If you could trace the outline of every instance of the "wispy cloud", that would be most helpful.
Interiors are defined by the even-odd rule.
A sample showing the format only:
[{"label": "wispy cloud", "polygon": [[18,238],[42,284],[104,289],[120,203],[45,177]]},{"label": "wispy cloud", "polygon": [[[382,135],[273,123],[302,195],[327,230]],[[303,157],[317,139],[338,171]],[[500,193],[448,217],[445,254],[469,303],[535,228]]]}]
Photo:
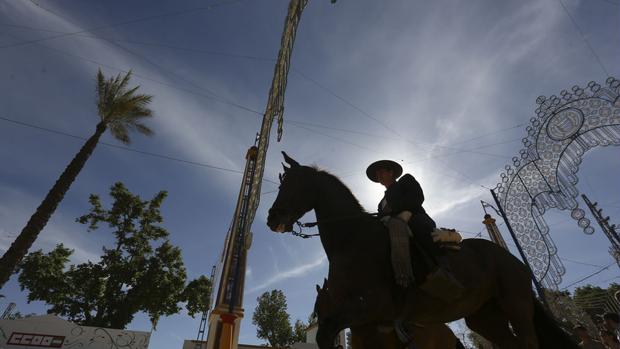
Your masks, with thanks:
[{"label": "wispy cloud", "polygon": [[246,292],[246,294],[254,293],[265,289],[277,283],[291,278],[295,278],[304,275],[312,270],[316,269],[321,266],[327,262],[327,259],[324,255],[307,264],[300,265],[284,271],[282,271],[271,277],[267,279],[261,283],[250,288]]}]

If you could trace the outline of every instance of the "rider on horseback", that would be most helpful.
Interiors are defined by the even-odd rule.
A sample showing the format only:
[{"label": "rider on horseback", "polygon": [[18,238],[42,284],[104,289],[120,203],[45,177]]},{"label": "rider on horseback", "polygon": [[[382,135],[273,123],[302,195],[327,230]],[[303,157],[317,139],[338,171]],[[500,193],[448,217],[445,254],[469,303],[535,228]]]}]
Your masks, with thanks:
[{"label": "rider on horseback", "polygon": [[426,213],[422,205],[424,198],[421,186],[412,175],[406,174],[401,177],[403,170],[399,164],[390,160],[382,160],[372,163],[365,172],[370,180],[382,184],[386,189],[385,194],[379,205],[378,211],[379,217],[389,230],[391,249],[392,264],[397,284],[406,287],[413,282],[413,273],[409,250],[409,239],[413,236],[426,252],[432,255],[436,254],[437,248],[433,241],[431,234],[436,227],[435,222]]}]

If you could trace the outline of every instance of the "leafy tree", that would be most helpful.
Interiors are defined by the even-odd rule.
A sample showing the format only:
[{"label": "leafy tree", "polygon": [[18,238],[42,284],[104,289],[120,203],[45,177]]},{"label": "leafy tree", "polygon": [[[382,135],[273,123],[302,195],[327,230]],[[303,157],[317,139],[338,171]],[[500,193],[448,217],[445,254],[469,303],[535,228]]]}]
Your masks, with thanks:
[{"label": "leafy tree", "polygon": [[212,292],[212,285],[210,279],[203,275],[187,284],[183,293],[183,298],[187,303],[187,309],[190,314],[202,313],[210,308],[210,296]]},{"label": "leafy tree", "polygon": [[587,314],[581,309],[575,305],[573,300],[569,291],[564,291],[549,289],[544,289],[545,295],[551,311],[557,321],[559,326],[565,330],[568,334],[573,334],[573,329],[578,325],[583,325],[587,327],[595,328],[589,319]]},{"label": "leafy tree", "polygon": [[28,301],[41,300],[52,306],[47,312],[58,314],[83,325],[117,328],[124,328],[133,318],[134,314],[141,311],[147,313],[155,327],[160,317],[180,312],[179,302],[187,302],[188,313],[192,316],[206,309],[211,291],[211,282],[203,276],[186,284],[186,273],[179,248],[172,245],[168,240],[168,232],[159,225],[163,220],[160,211],[160,207],[167,194],[162,190],[150,200],[142,201],[140,197],[129,192],[121,182],[111,186],[110,194],[114,201],[110,209],[105,209],[97,195],[90,195],[90,211],[76,220],[80,223],[88,225],[88,231],[98,230],[100,223],[104,223],[115,238],[114,246],[104,247],[100,261],[96,263],[90,261],[76,265],[66,266],[73,251],[60,244],[52,251],[44,254],[41,250],[28,254],[21,264],[21,272],[18,279],[22,289],[28,289]]},{"label": "leafy tree", "polygon": [[312,311],[308,317],[308,321],[307,326],[310,326],[317,323],[318,322],[318,318],[316,312]]},{"label": "leafy tree", "polygon": [[614,296],[616,292],[620,291],[620,284],[616,283],[613,283],[608,286],[607,291],[609,295]]},{"label": "leafy tree", "polygon": [[266,292],[257,298],[257,305],[253,314],[252,323],[257,326],[257,337],[268,341],[269,345],[273,347],[283,347],[290,344],[293,335],[293,331],[289,322],[289,315],[287,312],[287,306],[285,294],[280,290],[273,290],[270,292]]},{"label": "leafy tree", "polygon": [[11,275],[16,269],[54,212],[96,147],[102,134],[108,129],[115,138],[125,144],[130,143],[129,132],[134,131],[150,136],[153,132],[148,127],[141,123],[141,119],[153,116],[148,106],[153,96],[136,93],[139,86],[128,88],[131,71],[121,77],[121,75],[106,80],[100,69],[97,74],[97,109],[100,120],[96,127],[94,134],[89,138],[62,173],[20,233],[0,260],[0,288],[8,281]]},{"label": "leafy tree", "polygon": [[293,326],[291,339],[289,343],[291,344],[298,343],[298,342],[305,343],[306,341],[306,333],[308,326],[307,324],[306,324],[302,321],[298,319]]},{"label": "leafy tree", "polygon": [[612,284],[609,291],[598,286],[588,285],[576,288],[573,296],[575,303],[587,313],[595,324],[600,321],[599,316],[606,312],[606,304],[613,296],[613,290],[619,287],[617,284]]},{"label": "leafy tree", "polygon": [[25,314],[25,315],[18,311],[15,312],[10,314],[4,319],[6,319],[13,320],[27,318],[38,315],[35,313],[31,313]]}]

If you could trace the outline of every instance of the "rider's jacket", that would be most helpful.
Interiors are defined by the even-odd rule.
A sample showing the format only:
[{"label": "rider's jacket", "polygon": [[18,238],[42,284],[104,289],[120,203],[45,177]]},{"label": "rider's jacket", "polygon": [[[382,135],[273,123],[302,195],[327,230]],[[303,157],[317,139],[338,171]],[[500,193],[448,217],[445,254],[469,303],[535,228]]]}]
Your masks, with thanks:
[{"label": "rider's jacket", "polygon": [[386,189],[384,196],[379,205],[378,209],[379,217],[391,216],[394,217],[404,211],[408,211],[412,213],[412,217],[408,222],[410,227],[414,233],[426,233],[430,234],[436,226],[435,222],[427,215],[422,205],[424,201],[424,195],[421,186],[413,176],[409,174],[405,174],[399,180],[395,182]]}]

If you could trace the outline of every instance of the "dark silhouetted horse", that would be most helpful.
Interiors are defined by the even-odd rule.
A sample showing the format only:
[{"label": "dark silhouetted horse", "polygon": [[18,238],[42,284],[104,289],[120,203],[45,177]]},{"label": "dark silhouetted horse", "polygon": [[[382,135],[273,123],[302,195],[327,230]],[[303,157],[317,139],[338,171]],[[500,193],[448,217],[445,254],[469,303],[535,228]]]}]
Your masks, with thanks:
[{"label": "dark silhouetted horse", "polygon": [[365,212],[348,188],[335,176],[312,167],[302,166],[284,154],[290,168],[285,167],[278,196],[269,212],[267,225],[276,232],[291,231],[294,223],[308,211],[315,209],[321,241],[329,262],[329,297],[336,308],[329,314],[318,314],[319,325],[317,343],[321,349],[332,348],[337,333],[343,329],[402,320],[422,324],[439,324],[465,318],[468,327],[502,348],[528,349],[547,348],[579,348],[546,313],[532,293],[530,276],[524,265],[507,251],[488,241],[480,239],[464,239],[460,251],[447,251],[443,257],[452,272],[465,288],[461,296],[453,301],[445,301],[414,286],[404,290],[395,285],[390,259],[389,237],[385,228],[379,220]]}]

